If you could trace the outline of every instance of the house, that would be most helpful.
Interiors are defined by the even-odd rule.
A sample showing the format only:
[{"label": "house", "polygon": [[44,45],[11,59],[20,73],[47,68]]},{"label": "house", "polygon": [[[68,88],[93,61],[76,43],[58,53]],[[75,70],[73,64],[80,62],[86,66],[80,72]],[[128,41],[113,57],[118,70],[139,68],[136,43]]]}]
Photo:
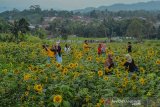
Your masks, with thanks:
[{"label": "house", "polygon": [[58,17],[44,17],[43,20],[44,18],[44,22],[51,22],[57,18]]}]

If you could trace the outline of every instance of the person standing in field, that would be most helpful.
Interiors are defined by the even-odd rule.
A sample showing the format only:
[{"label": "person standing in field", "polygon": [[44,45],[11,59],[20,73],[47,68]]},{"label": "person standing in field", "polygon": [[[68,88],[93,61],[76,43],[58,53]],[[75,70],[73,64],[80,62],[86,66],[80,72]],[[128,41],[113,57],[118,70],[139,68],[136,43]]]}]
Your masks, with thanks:
[{"label": "person standing in field", "polygon": [[54,58],[54,52],[50,51],[52,50],[50,49],[45,45],[42,45],[43,49],[45,49],[47,53],[48,56],[47,60],[48,58],[48,63],[50,63],[52,58]]},{"label": "person standing in field", "polygon": [[128,42],[128,46],[127,49],[128,53],[131,53],[132,51],[132,47],[131,42]]},{"label": "person standing in field", "polygon": [[51,51],[54,53],[54,58],[56,58],[56,52],[57,54],[56,45],[52,45]]},{"label": "person standing in field", "polygon": [[102,53],[102,44],[99,44],[98,49],[98,56],[100,57]]},{"label": "person standing in field", "polygon": [[105,57],[106,53],[106,44],[102,44],[101,48],[102,46],[101,53],[102,51],[102,56]]},{"label": "person standing in field", "polygon": [[61,51],[61,47],[59,42],[57,42],[56,50],[57,50],[56,56],[56,60],[58,63],[62,63],[62,56]]},{"label": "person standing in field", "polygon": [[71,49],[69,48],[71,47],[66,44],[64,50],[66,53],[67,55],[69,53]]},{"label": "person standing in field", "polygon": [[84,53],[88,54],[89,51],[91,47],[89,47],[87,40],[85,40],[83,46]]}]

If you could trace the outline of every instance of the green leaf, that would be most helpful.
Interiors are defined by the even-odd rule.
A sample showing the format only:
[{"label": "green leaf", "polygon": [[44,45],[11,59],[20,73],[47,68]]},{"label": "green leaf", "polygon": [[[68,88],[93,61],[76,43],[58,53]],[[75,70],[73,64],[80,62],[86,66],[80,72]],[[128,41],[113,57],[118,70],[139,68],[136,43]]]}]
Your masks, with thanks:
[{"label": "green leaf", "polygon": [[63,107],[71,107],[70,103],[67,101],[63,101]]}]

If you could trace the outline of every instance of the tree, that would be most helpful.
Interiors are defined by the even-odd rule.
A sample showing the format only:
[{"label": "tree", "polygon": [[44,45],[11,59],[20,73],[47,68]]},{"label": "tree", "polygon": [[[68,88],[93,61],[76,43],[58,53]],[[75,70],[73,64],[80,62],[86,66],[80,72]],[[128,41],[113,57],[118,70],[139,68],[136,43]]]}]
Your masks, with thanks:
[{"label": "tree", "polygon": [[11,27],[9,23],[5,20],[0,18],[0,33],[8,33],[10,31],[10,27]]},{"label": "tree", "polygon": [[90,12],[90,17],[94,18],[98,18],[98,16],[96,10],[94,10]]},{"label": "tree", "polygon": [[20,19],[18,23],[19,28],[19,32],[20,31],[23,33],[27,33],[25,32],[29,31],[29,23],[23,18],[21,19]]},{"label": "tree", "polygon": [[40,28],[36,28],[35,32],[34,30],[36,36],[37,36],[42,39],[44,39],[46,36],[46,31],[44,29]]},{"label": "tree", "polygon": [[65,27],[63,25],[61,29],[62,38],[65,40],[69,39],[68,38],[67,31]]},{"label": "tree", "polygon": [[157,34],[157,38],[160,39],[160,25],[158,28]]},{"label": "tree", "polygon": [[131,36],[136,38],[140,41],[142,41],[142,35],[144,34],[143,31],[144,26],[143,25],[141,21],[142,20],[137,19],[133,19],[129,25],[127,30],[127,34],[125,35]]},{"label": "tree", "polygon": [[30,11],[38,13],[42,12],[41,11],[41,9],[39,5],[31,5],[30,7]]},{"label": "tree", "polygon": [[25,34],[28,30],[29,32],[29,23],[23,18],[18,21],[15,21],[13,25],[12,32],[12,34],[15,36],[17,43],[19,38],[19,32],[21,34]]}]

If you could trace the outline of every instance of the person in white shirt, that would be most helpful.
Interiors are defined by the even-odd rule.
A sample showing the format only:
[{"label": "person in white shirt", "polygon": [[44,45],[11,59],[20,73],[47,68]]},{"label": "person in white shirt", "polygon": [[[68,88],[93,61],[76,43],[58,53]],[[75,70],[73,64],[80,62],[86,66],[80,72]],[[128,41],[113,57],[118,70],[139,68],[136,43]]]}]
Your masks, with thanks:
[{"label": "person in white shirt", "polygon": [[66,43],[64,50],[67,54],[69,53],[71,49],[70,48]]}]

